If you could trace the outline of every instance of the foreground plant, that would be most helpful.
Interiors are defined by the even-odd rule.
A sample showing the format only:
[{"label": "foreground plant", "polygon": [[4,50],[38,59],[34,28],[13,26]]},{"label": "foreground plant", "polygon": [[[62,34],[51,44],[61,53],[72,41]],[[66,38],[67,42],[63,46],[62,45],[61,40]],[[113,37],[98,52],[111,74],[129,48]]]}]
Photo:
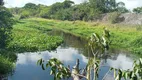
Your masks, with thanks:
[{"label": "foreground plant", "polygon": [[44,62],[46,62],[42,59],[38,60],[37,64],[38,64],[43,68],[41,69],[45,70],[45,68],[51,67],[50,75],[53,75],[54,76],[54,80],[56,80],[64,78],[69,78],[71,75],[69,68],[65,67],[62,62],[56,59],[57,58],[53,58],[49,60],[48,60],[46,64],[44,66]]},{"label": "foreground plant", "polygon": [[[100,60],[96,57],[103,54],[104,55],[105,55],[107,50],[109,49],[109,45],[111,41],[110,41],[109,37],[110,37],[109,31],[106,29],[104,29],[104,32],[102,36],[101,37],[97,34],[95,33],[90,37],[88,45],[90,47],[88,47],[90,52],[88,54],[88,62],[87,66],[83,69],[80,69],[79,66],[79,58],[76,62],[76,64],[73,68],[72,71],[67,67],[64,66],[62,62],[61,62],[55,58],[49,60],[46,64],[46,68],[50,66],[51,68],[51,75],[54,75],[54,80],[63,79],[67,79],[71,77],[75,80],[79,80],[83,78],[85,78],[87,80],[92,80],[92,78],[93,76],[93,80],[98,80],[98,75],[100,67],[102,67],[102,65],[100,65]],[[109,67],[111,68],[110,69],[105,75],[103,78],[104,80],[106,76],[107,76],[110,71],[113,72],[114,72],[114,76],[115,80],[121,80],[123,78],[126,80],[128,79],[133,80],[138,80],[142,79],[142,60],[140,57],[139,61],[135,61],[133,67],[133,69],[131,70],[125,70],[127,71],[123,70]],[[45,70],[44,65],[44,63],[45,61],[41,59],[37,62],[40,66],[41,64],[42,69]],[[94,75],[92,76],[92,69]],[[93,54],[93,56],[90,55]]]}]

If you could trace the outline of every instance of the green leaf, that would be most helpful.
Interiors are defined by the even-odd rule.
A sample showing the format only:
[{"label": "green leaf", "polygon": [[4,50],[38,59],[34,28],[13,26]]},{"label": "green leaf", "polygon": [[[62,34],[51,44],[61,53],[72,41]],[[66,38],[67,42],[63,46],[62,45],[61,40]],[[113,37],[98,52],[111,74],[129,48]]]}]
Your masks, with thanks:
[{"label": "green leaf", "polygon": [[122,72],[119,68],[119,80],[121,80],[122,76]]},{"label": "green leaf", "polygon": [[39,59],[37,62],[37,65],[39,65],[40,61]]},{"label": "green leaf", "polygon": [[124,77],[125,79],[126,80],[128,79],[128,73],[126,72]]},{"label": "green leaf", "polygon": [[142,65],[142,58],[139,59],[139,60],[141,63]]},{"label": "green leaf", "polygon": [[114,68],[110,68],[111,72],[113,69]]},{"label": "green leaf", "polygon": [[53,71],[51,69],[50,74],[51,75],[53,75]]},{"label": "green leaf", "polygon": [[41,58],[39,63],[40,63],[41,66],[42,64],[42,60]]},{"label": "green leaf", "polygon": [[44,65],[43,63],[42,65],[42,69],[45,70]]},{"label": "green leaf", "polygon": [[116,78],[116,69],[114,69],[114,78]]},{"label": "green leaf", "polygon": [[135,74],[138,74],[139,70],[140,69],[135,69],[134,73],[135,71]]},{"label": "green leaf", "polygon": [[59,71],[56,75],[56,77],[60,79],[61,72],[60,74]]},{"label": "green leaf", "polygon": [[50,61],[48,62],[49,66],[53,66],[52,65]]},{"label": "green leaf", "polygon": [[49,64],[47,62],[46,67],[47,69],[49,65]]},{"label": "green leaf", "polygon": [[37,65],[41,65],[42,63],[42,59],[40,59],[37,61]]},{"label": "green leaf", "polygon": [[119,80],[119,76],[118,74],[115,78],[115,80]]},{"label": "green leaf", "polygon": [[60,78],[63,78],[63,76],[64,75],[60,74]]}]

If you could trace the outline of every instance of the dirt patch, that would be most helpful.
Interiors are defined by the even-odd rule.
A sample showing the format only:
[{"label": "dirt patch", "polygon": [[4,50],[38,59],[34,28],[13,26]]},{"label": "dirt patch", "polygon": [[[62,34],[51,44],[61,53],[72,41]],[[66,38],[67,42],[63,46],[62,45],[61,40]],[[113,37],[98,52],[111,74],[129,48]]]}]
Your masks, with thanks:
[{"label": "dirt patch", "polygon": [[[125,13],[123,14],[122,14],[118,17],[120,18],[119,21],[120,19],[119,23],[122,24],[127,24],[138,25],[142,25],[142,14],[130,13]],[[100,21],[105,22],[109,22],[110,21],[109,18],[110,13],[105,13],[107,14],[102,14],[102,15],[99,20]]]}]

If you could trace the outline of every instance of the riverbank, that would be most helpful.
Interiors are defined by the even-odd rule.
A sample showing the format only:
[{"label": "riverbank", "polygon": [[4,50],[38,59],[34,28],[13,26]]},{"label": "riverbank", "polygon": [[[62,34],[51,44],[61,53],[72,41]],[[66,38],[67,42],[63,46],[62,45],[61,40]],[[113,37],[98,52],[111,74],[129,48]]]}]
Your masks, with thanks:
[{"label": "riverbank", "polygon": [[[74,35],[79,36],[86,38],[90,37],[91,34],[95,32],[96,33],[100,34],[101,35],[103,31],[104,27],[108,29],[109,31],[110,29],[111,39],[112,43],[111,44],[112,47],[121,48],[132,52],[133,53],[142,54],[142,40],[141,42],[142,36],[142,29],[141,31],[142,26],[134,26],[133,24],[133,26],[118,24],[98,23],[100,22],[90,22],[76,21],[75,23],[70,21],[51,20],[39,18],[31,18],[27,19],[21,20],[27,22],[31,22],[33,23],[29,25],[38,24],[39,26],[39,28],[43,28],[47,28],[52,30],[53,28],[62,30],[66,32],[68,32]],[[21,23],[18,24],[21,25]],[[21,28],[20,26],[19,28]],[[45,30],[47,29],[43,29]]]},{"label": "riverbank", "polygon": [[13,27],[12,34],[12,38],[13,38],[8,45],[6,49],[2,49],[2,51],[0,48],[0,77],[2,73],[2,75],[5,75],[12,71],[14,67],[14,64],[17,60],[17,55],[14,53],[30,52],[43,51],[48,50],[48,51],[56,49],[63,41],[62,37],[58,36],[52,36],[48,35],[48,32],[52,30],[52,28],[47,26],[46,24],[42,24],[42,21],[37,21],[37,22],[30,20],[31,21],[25,20],[21,20],[17,22]]}]

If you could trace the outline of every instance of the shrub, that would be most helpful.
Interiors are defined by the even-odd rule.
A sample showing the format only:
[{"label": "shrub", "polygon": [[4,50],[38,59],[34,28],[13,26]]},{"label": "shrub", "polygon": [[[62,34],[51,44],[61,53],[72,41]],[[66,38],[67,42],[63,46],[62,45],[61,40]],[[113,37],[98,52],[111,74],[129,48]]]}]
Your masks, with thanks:
[{"label": "shrub", "polygon": [[132,44],[130,45],[137,47],[141,47],[142,45],[141,46],[142,42],[142,36],[140,36],[138,37],[130,43]]},{"label": "shrub", "polygon": [[120,17],[118,17],[122,14],[118,12],[113,12],[109,14],[109,21],[114,24],[115,23],[121,22],[120,21]]},{"label": "shrub", "polygon": [[14,64],[8,59],[0,55],[0,74],[6,74],[10,72],[11,72],[14,67]]},{"label": "shrub", "polygon": [[20,19],[28,18],[30,15],[31,14],[27,11],[23,11],[21,14]]},{"label": "shrub", "polygon": [[1,7],[0,5],[0,49],[5,48],[6,48],[6,46],[9,42],[11,39],[11,34],[12,26],[14,23],[13,16],[5,7]]}]

